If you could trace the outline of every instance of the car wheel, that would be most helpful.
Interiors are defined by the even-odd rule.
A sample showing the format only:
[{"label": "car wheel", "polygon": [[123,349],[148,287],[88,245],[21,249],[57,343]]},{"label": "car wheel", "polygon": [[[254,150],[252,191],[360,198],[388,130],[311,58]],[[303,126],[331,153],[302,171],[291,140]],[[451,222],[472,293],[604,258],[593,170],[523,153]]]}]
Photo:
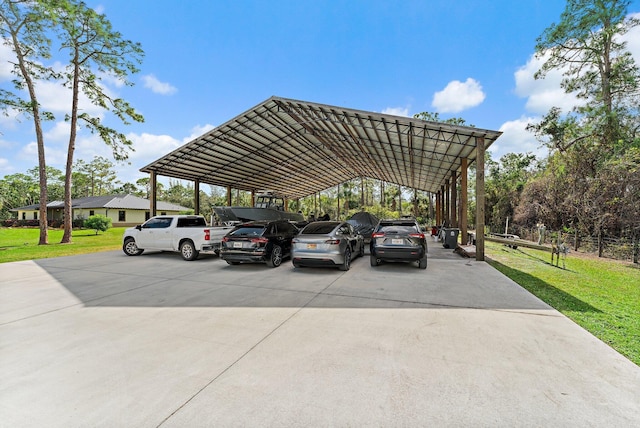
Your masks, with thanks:
[{"label": "car wheel", "polygon": [[195,248],[194,242],[187,240],[181,243],[179,250],[184,260],[190,261],[195,260],[198,256],[199,252]]},{"label": "car wheel", "polygon": [[380,262],[374,255],[371,255],[370,258],[370,265],[373,266],[377,266],[381,263]]},{"label": "car wheel", "polygon": [[129,238],[127,239],[126,239],[123,245],[123,250],[126,255],[131,256],[136,256],[142,254],[144,250],[138,248],[136,243],[134,239],[133,238]]},{"label": "car wheel", "polygon": [[418,261],[418,267],[421,269],[426,269],[427,267],[427,257],[424,257]]},{"label": "car wheel", "polygon": [[339,268],[343,271],[347,271],[350,269],[351,257],[351,251],[349,247],[347,247],[345,251],[343,263],[341,264]]},{"label": "car wheel", "polygon": [[279,267],[282,262],[283,257],[282,252],[282,250],[280,246],[275,245],[272,250],[270,258],[267,261],[267,265],[270,267]]}]

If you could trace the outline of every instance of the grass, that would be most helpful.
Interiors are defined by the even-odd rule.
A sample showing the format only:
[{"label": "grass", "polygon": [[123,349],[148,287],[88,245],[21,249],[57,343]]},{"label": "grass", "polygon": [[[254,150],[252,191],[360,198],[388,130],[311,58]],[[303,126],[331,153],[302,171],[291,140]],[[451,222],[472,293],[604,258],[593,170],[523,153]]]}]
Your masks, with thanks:
[{"label": "grass", "polygon": [[122,236],[125,228],[112,228],[96,235],[95,230],[74,230],[72,234],[72,244],[59,244],[63,234],[63,230],[49,229],[49,245],[38,245],[39,239],[39,228],[0,228],[0,263],[16,261],[83,254],[104,251],[116,250],[121,248]]},{"label": "grass", "polygon": [[486,242],[485,253],[489,263],[504,274],[596,336],[636,364],[640,366],[640,268],[631,264],[607,259],[600,259],[577,253],[570,253],[566,260],[566,270],[550,265],[550,253],[521,247],[515,250],[497,243]]},{"label": "grass", "polygon": [[[489,263],[497,269],[590,332],[640,366],[640,269],[632,264],[605,259],[601,259],[570,253],[566,260],[566,270],[550,265],[550,253],[520,247],[515,250],[497,243],[487,242],[485,252]],[[76,230],[72,233],[72,244],[59,244],[62,237],[62,230],[49,230],[49,245],[38,246],[39,230],[30,228],[0,228],[0,263],[15,261],[82,254],[120,249],[124,228],[113,228],[97,235],[94,230]]]}]

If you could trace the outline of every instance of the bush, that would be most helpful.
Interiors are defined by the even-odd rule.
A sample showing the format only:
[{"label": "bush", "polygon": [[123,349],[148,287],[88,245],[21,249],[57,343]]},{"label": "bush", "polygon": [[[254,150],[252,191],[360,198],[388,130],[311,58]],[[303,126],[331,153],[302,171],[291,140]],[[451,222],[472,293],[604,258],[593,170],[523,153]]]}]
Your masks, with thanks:
[{"label": "bush", "polygon": [[112,219],[103,215],[94,215],[87,218],[84,222],[84,227],[88,229],[94,229],[97,235],[99,231],[106,231],[112,227]]}]

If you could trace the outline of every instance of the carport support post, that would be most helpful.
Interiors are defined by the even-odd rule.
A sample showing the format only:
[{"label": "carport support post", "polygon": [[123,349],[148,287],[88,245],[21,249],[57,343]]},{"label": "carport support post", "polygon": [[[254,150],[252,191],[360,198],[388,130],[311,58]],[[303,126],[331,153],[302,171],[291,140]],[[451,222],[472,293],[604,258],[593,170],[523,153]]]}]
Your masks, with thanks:
[{"label": "carport support post", "polygon": [[338,184],[337,189],[337,219],[339,222],[340,218],[340,184]]},{"label": "carport support post", "polygon": [[227,186],[226,198],[227,200],[227,206],[231,206],[232,204],[232,196],[231,187],[229,186]]},{"label": "carport support post", "polygon": [[451,172],[451,176],[450,211],[451,227],[455,228],[458,227],[457,216],[457,175],[455,170]]},{"label": "carport support post", "polygon": [[462,158],[461,161],[461,198],[460,202],[461,206],[460,217],[461,241],[462,245],[466,245],[468,241],[467,221],[468,197],[467,189],[468,185],[467,168],[468,170],[468,162],[467,158]]},{"label": "carport support post", "polygon": [[485,215],[485,146],[484,137],[476,137],[476,261],[484,261],[485,259],[484,255],[485,251],[484,241]]},{"label": "carport support post", "polygon": [[438,190],[435,195],[435,224],[438,225],[440,224],[440,193]]},{"label": "carport support post", "polygon": [[444,213],[445,221],[447,225],[447,227],[452,227],[451,225],[450,208],[451,204],[450,203],[450,195],[451,197],[450,188],[450,183],[448,179],[445,182],[444,201],[445,205],[444,209]]},{"label": "carport support post", "polygon": [[150,192],[149,196],[150,204],[150,211],[151,217],[156,216],[157,212],[157,177],[155,171],[150,171]]},{"label": "carport support post", "polygon": [[200,212],[199,210],[200,206],[200,194],[199,196],[200,188],[200,182],[199,180],[195,180],[194,185],[194,193],[195,191],[194,198],[194,214],[199,216]]}]

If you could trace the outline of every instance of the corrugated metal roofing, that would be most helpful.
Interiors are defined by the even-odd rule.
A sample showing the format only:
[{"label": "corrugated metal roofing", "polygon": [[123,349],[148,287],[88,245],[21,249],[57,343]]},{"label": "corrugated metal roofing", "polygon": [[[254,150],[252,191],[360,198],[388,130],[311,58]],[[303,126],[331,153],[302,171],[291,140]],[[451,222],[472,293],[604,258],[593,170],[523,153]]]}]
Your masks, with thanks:
[{"label": "corrugated metal roofing", "polygon": [[377,179],[421,190],[436,192],[451,176],[452,171],[460,171],[460,159],[466,157],[470,163],[476,159],[476,140],[483,137],[487,148],[500,136],[501,132],[429,121],[276,97],[272,97],[146,166],[140,171],[171,177],[248,191],[272,190],[290,199],[303,197],[358,177]]}]

